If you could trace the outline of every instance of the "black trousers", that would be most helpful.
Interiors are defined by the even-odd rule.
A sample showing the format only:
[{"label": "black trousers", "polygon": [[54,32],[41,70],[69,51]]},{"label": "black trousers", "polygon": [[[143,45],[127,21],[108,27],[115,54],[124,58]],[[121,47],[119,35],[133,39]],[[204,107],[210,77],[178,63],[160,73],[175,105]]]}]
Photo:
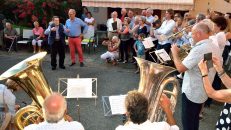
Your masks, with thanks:
[{"label": "black trousers", "polygon": [[137,56],[135,51],[134,46],[135,40],[132,38],[130,38],[129,42],[130,46],[130,50],[132,54],[132,58],[131,56],[132,61],[135,61],[134,57],[136,57]]},{"label": "black trousers", "polygon": [[195,103],[191,101],[186,97],[185,93],[182,93],[182,120],[183,130],[199,130],[199,116],[202,106],[202,104]]},{"label": "black trousers", "polygon": [[119,51],[120,49],[120,59],[125,60],[129,61],[128,60],[128,41],[122,41],[121,39],[120,47]]},{"label": "black trousers", "polygon": [[59,66],[64,66],[65,52],[65,45],[62,44],[61,41],[55,41],[51,46],[51,65],[52,67],[56,67],[57,66],[56,62],[57,62],[56,58],[58,53],[59,57]]}]

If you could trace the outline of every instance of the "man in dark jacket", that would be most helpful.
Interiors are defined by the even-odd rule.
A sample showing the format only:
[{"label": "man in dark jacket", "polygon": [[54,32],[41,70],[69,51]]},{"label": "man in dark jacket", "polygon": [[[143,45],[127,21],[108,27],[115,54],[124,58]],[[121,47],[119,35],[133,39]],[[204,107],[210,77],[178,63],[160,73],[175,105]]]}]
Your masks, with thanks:
[{"label": "man in dark jacket", "polygon": [[49,25],[50,26],[46,29],[45,34],[48,35],[48,43],[51,47],[51,62],[52,70],[55,70],[57,65],[56,62],[56,58],[57,52],[59,55],[59,68],[64,69],[65,69],[64,63],[65,55],[65,32],[64,34],[65,29],[63,25],[60,23],[59,18],[58,16],[54,16],[53,19],[53,23]]}]

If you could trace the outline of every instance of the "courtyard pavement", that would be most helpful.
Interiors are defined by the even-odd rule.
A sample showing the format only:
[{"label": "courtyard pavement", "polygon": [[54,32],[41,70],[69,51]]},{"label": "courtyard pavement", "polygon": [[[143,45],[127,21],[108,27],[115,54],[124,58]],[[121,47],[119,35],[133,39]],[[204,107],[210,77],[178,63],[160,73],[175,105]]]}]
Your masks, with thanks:
[{"label": "courtyard pavement", "polygon": [[[91,51],[89,55],[86,50],[84,53],[85,63],[85,67],[79,67],[78,62],[75,66],[69,67],[70,59],[69,52],[66,52],[66,57],[65,62],[66,70],[58,69],[52,72],[50,65],[50,56],[48,53],[43,60],[42,65],[43,73],[51,87],[53,91],[58,91],[58,78],[75,78],[79,74],[80,78],[98,78],[98,97],[96,101],[96,107],[94,99],[79,99],[77,103],[77,99],[67,99],[68,105],[68,113],[75,119],[73,120],[78,120],[79,115],[81,124],[82,123],[86,130],[114,130],[119,124],[123,124],[121,116],[115,116],[105,117],[103,110],[102,96],[107,96],[125,94],[129,91],[138,88],[139,79],[139,75],[134,73],[136,69],[134,65],[130,63],[126,64],[121,63],[116,66],[113,66],[104,62],[105,61],[100,60],[100,54],[106,51],[106,48],[99,46],[96,50],[96,52]],[[34,54],[31,52],[27,51],[27,49],[22,48],[17,52],[8,53],[4,51],[0,51],[0,73],[2,73],[19,62]],[[200,122],[200,130],[214,130],[215,128],[216,121],[222,109],[223,103],[215,103],[209,108],[205,108],[204,113],[204,118]],[[179,94],[177,104],[174,115],[180,128],[181,128],[181,97]],[[23,104],[20,102],[24,101],[28,104],[32,103],[31,102],[31,98],[25,94],[22,90],[16,93],[17,101],[18,104]],[[77,111],[77,105],[81,106],[80,107],[80,116]]]}]

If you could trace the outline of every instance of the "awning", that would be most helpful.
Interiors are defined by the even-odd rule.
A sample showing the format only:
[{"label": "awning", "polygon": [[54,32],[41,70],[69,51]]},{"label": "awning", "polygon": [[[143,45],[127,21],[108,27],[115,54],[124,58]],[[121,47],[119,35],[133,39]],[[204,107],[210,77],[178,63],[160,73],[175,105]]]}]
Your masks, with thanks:
[{"label": "awning", "polygon": [[92,7],[111,7],[118,8],[116,7],[123,8],[134,8],[145,9],[151,7],[149,8],[164,10],[171,8],[175,10],[192,10],[194,6],[194,0],[82,0],[82,4],[83,6]]}]

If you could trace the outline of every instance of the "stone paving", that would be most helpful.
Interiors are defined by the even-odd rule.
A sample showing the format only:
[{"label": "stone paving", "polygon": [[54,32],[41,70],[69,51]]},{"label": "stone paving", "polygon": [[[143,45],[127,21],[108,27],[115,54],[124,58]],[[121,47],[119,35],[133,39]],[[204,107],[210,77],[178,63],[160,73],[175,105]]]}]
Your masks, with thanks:
[{"label": "stone paving", "polygon": [[[80,122],[82,123],[86,130],[114,130],[118,124],[122,124],[122,116],[117,116],[105,117],[103,114],[102,96],[108,96],[113,95],[126,94],[130,90],[137,89],[139,81],[139,75],[135,74],[135,69],[134,65],[130,63],[126,64],[118,64],[117,66],[113,66],[104,62],[105,61],[100,60],[100,55],[107,49],[103,47],[98,47],[96,52],[91,51],[89,55],[86,50],[84,54],[85,58],[85,67],[80,68],[78,63],[74,67],[69,67],[70,61],[69,53],[67,51],[65,62],[66,69],[64,70],[58,69],[52,72],[50,65],[50,57],[49,53],[43,60],[42,67],[44,74],[52,88],[53,91],[57,91],[58,81],[59,78],[74,78],[79,74],[81,78],[98,78],[98,96],[95,107],[95,99],[79,99],[77,103],[77,99],[68,99],[68,112],[76,121],[80,115]],[[4,72],[11,67],[19,62],[32,55],[32,53],[27,51],[24,49],[20,49],[17,53],[13,52],[12,53],[8,53],[4,51],[0,51],[0,73]],[[222,103],[213,103],[210,108],[205,108],[204,113],[204,119],[200,121],[200,130],[213,130],[216,123],[217,118],[222,108]],[[16,93],[17,103],[21,104],[22,101],[24,101],[28,104],[30,104],[31,100],[22,90]],[[178,102],[175,111],[175,116],[177,123],[181,129],[181,105],[180,96],[178,96]],[[76,104],[80,104],[80,114],[78,117]]]}]

